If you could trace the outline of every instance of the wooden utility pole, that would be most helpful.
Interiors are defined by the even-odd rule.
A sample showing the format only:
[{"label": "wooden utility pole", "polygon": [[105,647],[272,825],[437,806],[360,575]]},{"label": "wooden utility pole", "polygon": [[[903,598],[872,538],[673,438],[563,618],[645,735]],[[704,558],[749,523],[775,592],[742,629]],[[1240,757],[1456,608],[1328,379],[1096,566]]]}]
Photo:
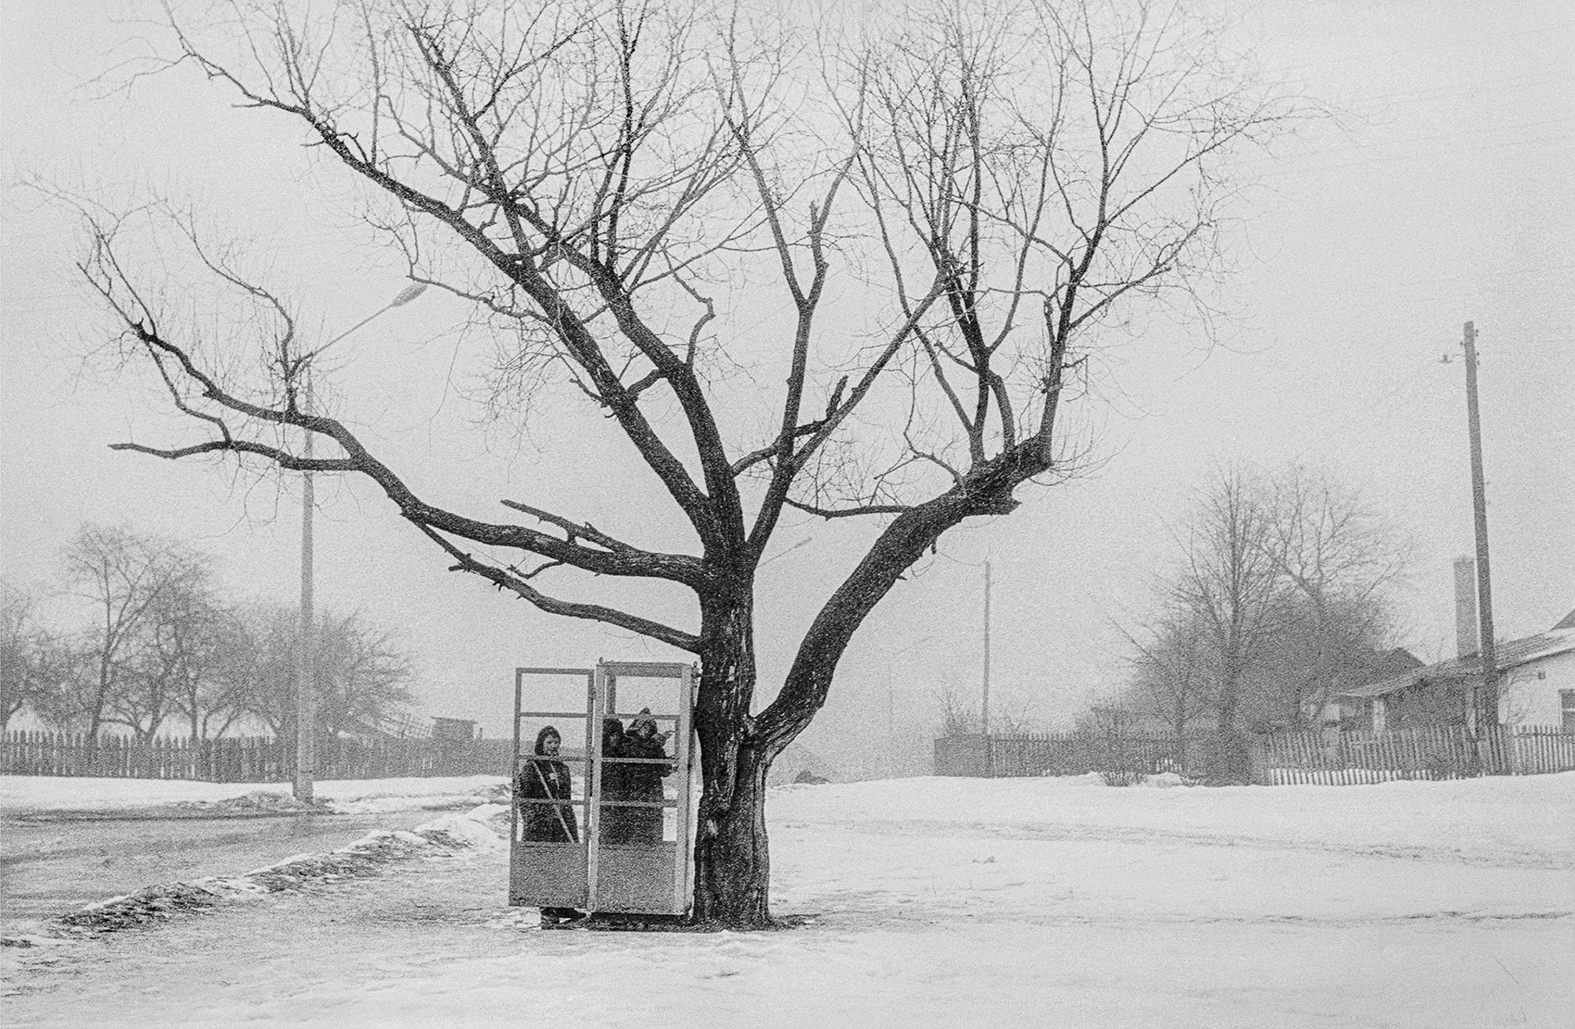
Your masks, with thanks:
[{"label": "wooden utility pole", "polygon": [[988,735],[989,727],[990,673],[991,645],[990,641],[991,617],[991,563],[987,559],[984,565],[983,649],[982,690],[981,731]]},{"label": "wooden utility pole", "polygon": [[[315,769],[315,694],[313,576],[314,548],[313,531],[314,485],[312,472],[305,471],[303,486],[300,609],[300,619],[297,658],[296,707],[297,738],[293,793],[296,800],[309,805],[313,800]],[[312,396],[311,371],[308,367],[304,382],[304,407],[307,414],[312,413]],[[303,456],[309,460],[313,457],[313,432],[306,431]]]},{"label": "wooden utility pole", "polygon": [[993,775],[993,757],[989,734],[990,666],[991,649],[990,640],[991,605],[991,562],[987,559],[984,565],[984,611],[983,634],[983,670],[981,720],[981,730],[984,740],[986,776]]},{"label": "wooden utility pole", "polygon": [[885,777],[890,778],[895,775],[895,757],[894,753],[896,744],[894,726],[894,699],[889,667],[886,676],[886,708],[887,736]]},{"label": "wooden utility pole", "polygon": [[1476,719],[1479,736],[1498,722],[1498,698],[1495,641],[1493,627],[1485,491],[1478,401],[1476,335],[1473,321],[1464,324],[1465,369],[1474,517],[1479,626],[1479,653],[1482,664],[1482,680],[1477,693]]}]

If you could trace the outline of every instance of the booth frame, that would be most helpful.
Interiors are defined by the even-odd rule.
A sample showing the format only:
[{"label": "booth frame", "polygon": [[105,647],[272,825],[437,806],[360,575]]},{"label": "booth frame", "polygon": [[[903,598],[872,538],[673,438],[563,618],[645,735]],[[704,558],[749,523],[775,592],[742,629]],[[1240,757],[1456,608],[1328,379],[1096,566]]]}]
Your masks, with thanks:
[{"label": "booth frame", "polygon": [[[515,669],[514,742],[511,770],[509,904],[518,906],[573,907],[594,913],[683,916],[690,911],[693,879],[693,765],[696,752],[692,714],[696,676],[694,665],[676,662],[598,662],[595,668],[519,667]],[[675,679],[676,713],[653,715],[657,721],[674,722],[671,762],[676,783],[674,801],[603,801],[602,719],[616,718],[625,723],[638,714],[615,709],[618,678]],[[585,720],[584,756],[565,759],[583,765],[578,791],[568,803],[585,811],[577,843],[536,843],[521,840],[518,778],[532,742],[521,738],[524,720]],[[603,844],[603,811],[608,807],[655,807],[675,810],[675,840],[649,847]],[[525,710],[524,681],[535,676],[584,678],[587,702],[584,711]],[[532,866],[555,872],[552,883],[533,889],[524,880]],[[613,758],[614,763],[632,764],[661,759]],[[671,885],[641,891],[638,883],[654,881]]]}]

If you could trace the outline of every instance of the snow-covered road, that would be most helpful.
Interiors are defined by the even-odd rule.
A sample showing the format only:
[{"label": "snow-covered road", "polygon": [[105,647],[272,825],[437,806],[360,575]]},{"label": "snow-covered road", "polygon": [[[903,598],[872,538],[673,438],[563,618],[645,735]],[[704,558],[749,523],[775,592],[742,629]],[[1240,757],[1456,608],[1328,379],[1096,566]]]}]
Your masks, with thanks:
[{"label": "snow-covered road", "polygon": [[260,1024],[356,1025],[835,1026],[1341,1027],[1569,1026],[1575,994],[1575,774],[1531,778],[1345,787],[1110,789],[1088,779],[999,781],[923,779],[774,790],[770,803],[776,911],[816,915],[809,927],[768,934],[539,933],[533,914],[503,908],[504,852],[478,851],[395,864],[380,878],[268,897],[71,947],[34,949],[11,961],[5,1024],[173,1026]]}]

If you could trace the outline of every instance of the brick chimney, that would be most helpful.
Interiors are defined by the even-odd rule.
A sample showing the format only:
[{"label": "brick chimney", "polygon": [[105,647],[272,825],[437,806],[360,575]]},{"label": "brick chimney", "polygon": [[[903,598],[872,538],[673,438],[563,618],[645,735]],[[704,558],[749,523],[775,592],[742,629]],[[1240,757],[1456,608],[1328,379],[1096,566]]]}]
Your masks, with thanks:
[{"label": "brick chimney", "polygon": [[1457,656],[1462,658],[1475,655],[1479,652],[1476,583],[1474,559],[1468,556],[1460,556],[1454,561]]}]

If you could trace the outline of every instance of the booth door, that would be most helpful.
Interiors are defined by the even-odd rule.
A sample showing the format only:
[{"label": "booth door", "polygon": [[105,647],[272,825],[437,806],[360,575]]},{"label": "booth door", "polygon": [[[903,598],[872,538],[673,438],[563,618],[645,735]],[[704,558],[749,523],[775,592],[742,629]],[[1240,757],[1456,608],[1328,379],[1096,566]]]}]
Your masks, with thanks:
[{"label": "booth door", "polygon": [[[512,785],[509,903],[516,906],[586,908],[589,897],[588,815],[590,810],[591,713],[594,709],[594,675],[592,669],[520,668],[516,670],[515,733]],[[550,726],[560,738],[559,752],[549,757],[535,754],[539,736]],[[527,690],[532,708],[522,708]],[[542,799],[543,795],[564,797],[562,801]]]},{"label": "booth door", "polygon": [[592,749],[592,803],[595,837],[590,859],[593,910],[642,914],[684,914],[689,904],[691,732],[690,710],[691,670],[686,664],[599,663],[595,683],[599,732]]}]

